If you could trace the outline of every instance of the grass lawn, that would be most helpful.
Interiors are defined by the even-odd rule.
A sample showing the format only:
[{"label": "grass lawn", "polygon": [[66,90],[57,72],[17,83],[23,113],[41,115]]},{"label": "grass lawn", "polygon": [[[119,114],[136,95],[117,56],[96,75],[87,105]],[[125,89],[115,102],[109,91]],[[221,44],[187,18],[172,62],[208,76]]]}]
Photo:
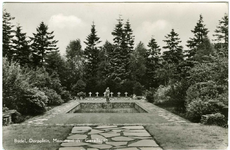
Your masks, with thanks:
[{"label": "grass lawn", "polygon": [[[53,142],[53,139],[64,140],[68,135],[69,134],[72,127],[68,126],[34,126],[18,125],[16,126],[4,126],[3,129],[3,148],[6,150],[57,150],[59,147],[60,143],[58,142]],[[31,139],[35,140],[33,142],[36,140],[39,140],[43,143],[30,143]],[[27,143],[23,142],[24,143],[16,143],[16,140],[22,140],[26,139]],[[47,141],[49,139],[50,143]]]},{"label": "grass lawn", "polygon": [[176,150],[183,149],[198,149],[202,150],[207,149],[227,149],[228,143],[228,129],[216,126],[209,126],[198,124],[185,124],[181,125],[171,124],[155,124],[157,125],[152,125],[146,126],[146,128],[149,132],[154,137],[157,142],[164,150],[167,149],[178,149]]}]

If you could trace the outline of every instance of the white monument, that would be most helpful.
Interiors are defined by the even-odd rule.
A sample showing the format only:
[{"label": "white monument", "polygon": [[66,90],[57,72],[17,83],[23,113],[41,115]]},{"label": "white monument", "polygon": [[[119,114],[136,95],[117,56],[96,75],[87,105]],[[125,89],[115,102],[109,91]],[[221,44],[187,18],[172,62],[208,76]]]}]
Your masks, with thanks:
[{"label": "white monument", "polygon": [[89,92],[89,97],[91,97],[92,93],[93,92]]},{"label": "white monument", "polygon": [[121,93],[119,92],[118,92],[118,94],[117,92],[118,96],[119,98]]},{"label": "white monument", "polygon": [[99,92],[96,92],[96,97],[98,97]]},{"label": "white monument", "polygon": [[124,92],[125,96],[126,98],[128,93],[126,92],[125,92],[125,94]]}]

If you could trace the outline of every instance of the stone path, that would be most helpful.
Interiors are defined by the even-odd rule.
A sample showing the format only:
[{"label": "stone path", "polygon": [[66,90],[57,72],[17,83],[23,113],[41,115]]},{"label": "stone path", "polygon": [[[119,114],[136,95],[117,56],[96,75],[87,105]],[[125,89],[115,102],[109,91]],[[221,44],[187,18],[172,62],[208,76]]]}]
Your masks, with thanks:
[{"label": "stone path", "polygon": [[163,150],[159,146],[151,136],[145,129],[143,126],[96,126],[92,127],[88,126],[77,126],[73,127],[71,132],[67,138],[61,143],[59,150]]}]

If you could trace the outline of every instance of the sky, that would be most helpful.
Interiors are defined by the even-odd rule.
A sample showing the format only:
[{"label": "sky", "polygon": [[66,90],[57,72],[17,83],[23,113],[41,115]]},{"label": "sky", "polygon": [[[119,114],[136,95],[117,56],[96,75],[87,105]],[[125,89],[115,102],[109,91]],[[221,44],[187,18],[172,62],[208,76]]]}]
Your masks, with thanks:
[{"label": "sky", "polygon": [[82,47],[85,48],[84,42],[86,38],[90,33],[91,26],[93,22],[96,26],[97,35],[99,36],[102,41],[100,45],[104,44],[106,40],[112,43],[113,41],[113,37],[111,33],[114,29],[120,15],[124,23],[129,19],[135,38],[135,47],[140,41],[143,42],[146,48],[148,43],[152,37],[156,39],[157,43],[161,47],[165,46],[165,37],[173,28],[179,35],[179,37],[182,41],[181,45],[186,49],[186,43],[189,38],[194,36],[193,35],[192,31],[199,19],[200,13],[203,17],[204,23],[209,30],[209,34],[208,35],[211,40],[213,39],[214,30],[225,13],[228,13],[228,3],[194,3],[158,3],[154,2],[142,3],[128,3],[3,3],[3,9],[5,9],[15,18],[12,22],[13,24],[22,26],[22,31],[28,34],[26,36],[32,36],[32,33],[36,33],[36,29],[42,21],[49,27],[48,31],[54,31],[55,40],[59,40],[57,44],[62,55],[65,55],[67,45],[73,40],[80,39]]}]

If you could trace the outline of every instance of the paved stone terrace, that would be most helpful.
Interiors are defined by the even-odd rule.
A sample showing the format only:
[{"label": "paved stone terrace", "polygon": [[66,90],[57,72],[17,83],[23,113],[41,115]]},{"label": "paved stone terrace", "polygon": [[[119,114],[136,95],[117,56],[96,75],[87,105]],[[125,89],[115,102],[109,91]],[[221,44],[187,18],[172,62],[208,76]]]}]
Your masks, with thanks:
[{"label": "paved stone terrace", "polygon": [[88,126],[76,126],[78,127],[73,127],[71,132],[67,138],[61,144],[59,150],[163,150],[159,146],[151,136],[145,129],[143,126],[96,126],[92,127]]}]

